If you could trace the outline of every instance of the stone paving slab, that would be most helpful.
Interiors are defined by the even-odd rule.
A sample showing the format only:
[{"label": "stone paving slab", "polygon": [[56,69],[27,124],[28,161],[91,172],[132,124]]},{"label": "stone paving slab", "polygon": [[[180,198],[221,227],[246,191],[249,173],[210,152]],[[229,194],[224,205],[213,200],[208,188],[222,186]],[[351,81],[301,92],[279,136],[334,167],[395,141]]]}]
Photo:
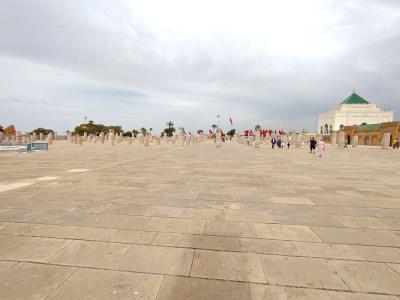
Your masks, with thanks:
[{"label": "stone paving slab", "polygon": [[230,142],[217,149],[213,143],[197,144],[182,148],[176,145],[151,146],[118,144],[114,147],[97,144],[72,145],[57,141],[48,151],[28,155],[6,154],[0,162],[0,185],[9,187],[0,191],[0,299],[269,299],[276,300],[289,299],[400,300],[400,171],[399,152],[366,147],[342,150],[330,147],[322,158],[307,154],[305,149],[275,151],[263,145],[258,149]]}]

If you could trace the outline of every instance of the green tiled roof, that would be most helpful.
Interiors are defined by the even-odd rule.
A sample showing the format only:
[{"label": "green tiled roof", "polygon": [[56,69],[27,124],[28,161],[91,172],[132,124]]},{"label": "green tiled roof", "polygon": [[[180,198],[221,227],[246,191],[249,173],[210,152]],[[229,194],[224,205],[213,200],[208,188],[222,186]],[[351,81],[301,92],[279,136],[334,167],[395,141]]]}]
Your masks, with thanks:
[{"label": "green tiled roof", "polygon": [[342,100],[341,104],[368,104],[370,103],[355,93],[353,92],[352,94],[343,101]]},{"label": "green tiled roof", "polygon": [[381,124],[368,124],[366,125],[361,125],[357,126],[357,130],[359,131],[370,130],[375,130],[380,128]]}]

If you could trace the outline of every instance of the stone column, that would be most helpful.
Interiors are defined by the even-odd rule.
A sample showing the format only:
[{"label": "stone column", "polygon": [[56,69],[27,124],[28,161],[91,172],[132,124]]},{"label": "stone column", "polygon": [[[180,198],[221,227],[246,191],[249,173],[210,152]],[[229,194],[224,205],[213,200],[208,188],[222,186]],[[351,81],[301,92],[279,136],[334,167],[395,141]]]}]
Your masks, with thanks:
[{"label": "stone column", "polygon": [[44,136],[43,133],[39,133],[39,140],[42,141],[44,140]]},{"label": "stone column", "polygon": [[21,143],[23,144],[27,144],[27,135],[23,134],[25,135],[22,135],[22,139]]},{"label": "stone column", "polygon": [[16,139],[15,141],[16,145],[21,145],[22,143],[22,136],[20,131],[17,131],[16,134]]},{"label": "stone column", "polygon": [[84,132],[83,138],[83,142],[84,140],[86,142],[88,138],[88,136],[87,132]]},{"label": "stone column", "polygon": [[381,149],[384,150],[389,150],[390,148],[390,134],[389,132],[385,132],[384,134],[383,132],[383,135],[381,143]]},{"label": "stone column", "polygon": [[354,137],[353,135],[352,142],[352,148],[356,148],[358,145],[358,137],[356,134]]},{"label": "stone column", "polygon": [[115,139],[114,130],[112,129],[109,130],[108,138],[110,141],[112,146],[116,145],[115,144]]},{"label": "stone column", "polygon": [[144,146],[149,146],[149,137],[147,133],[144,137]]},{"label": "stone column", "polygon": [[184,129],[185,128],[181,127],[179,129],[179,135],[178,140],[179,138],[179,144],[180,146],[184,146],[185,140]]},{"label": "stone column", "polygon": [[2,143],[4,139],[4,135],[3,132],[0,132],[0,143]]},{"label": "stone column", "polygon": [[52,145],[53,141],[53,133],[51,132],[47,135],[47,139],[46,139],[48,144],[51,145]]},{"label": "stone column", "polygon": [[70,132],[68,132],[67,136],[67,140],[68,142],[72,143],[72,133]]},{"label": "stone column", "polygon": [[221,132],[219,129],[216,133],[216,147],[221,147],[222,143],[221,136]]},{"label": "stone column", "polygon": [[344,149],[345,141],[345,133],[344,131],[340,131],[338,137],[338,141],[337,148],[340,149]]},{"label": "stone column", "polygon": [[77,144],[77,135],[73,135],[72,138],[73,143],[76,144]]},{"label": "stone column", "polygon": [[337,144],[337,132],[335,131],[331,133],[331,144],[332,146],[336,146]]},{"label": "stone column", "polygon": [[82,145],[82,137],[79,135],[77,135],[77,144]]},{"label": "stone column", "polygon": [[300,135],[299,133],[297,136],[296,134],[296,143],[295,148],[301,149],[302,148],[304,139],[303,138],[303,134]]},{"label": "stone column", "polygon": [[104,132],[101,132],[99,136],[100,138],[100,143],[103,144],[104,144],[105,140],[105,136]]},{"label": "stone column", "polygon": [[260,144],[260,138],[261,132],[258,130],[256,130],[255,133],[255,139],[254,146],[255,148],[259,148]]}]

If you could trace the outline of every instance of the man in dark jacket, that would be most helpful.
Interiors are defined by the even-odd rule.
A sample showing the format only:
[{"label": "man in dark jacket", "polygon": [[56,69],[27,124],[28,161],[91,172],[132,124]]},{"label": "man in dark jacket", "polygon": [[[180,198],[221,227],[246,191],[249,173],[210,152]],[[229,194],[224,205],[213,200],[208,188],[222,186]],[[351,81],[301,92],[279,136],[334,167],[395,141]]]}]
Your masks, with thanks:
[{"label": "man in dark jacket", "polygon": [[309,144],[310,146],[310,153],[315,153],[316,146],[317,142],[314,138],[315,137],[312,137]]},{"label": "man in dark jacket", "polygon": [[272,148],[273,149],[274,149],[276,142],[275,136],[274,138],[273,136],[271,140]]}]

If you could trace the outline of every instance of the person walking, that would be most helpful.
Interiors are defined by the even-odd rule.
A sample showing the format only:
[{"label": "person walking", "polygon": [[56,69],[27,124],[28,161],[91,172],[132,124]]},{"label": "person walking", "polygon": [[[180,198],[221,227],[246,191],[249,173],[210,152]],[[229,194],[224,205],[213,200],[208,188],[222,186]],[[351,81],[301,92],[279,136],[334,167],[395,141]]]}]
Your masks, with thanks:
[{"label": "person walking", "polygon": [[272,147],[273,150],[275,146],[275,145],[277,141],[276,141],[275,137],[272,137],[271,141]]},{"label": "person walking", "polygon": [[393,149],[397,149],[396,148],[398,149],[399,145],[399,141],[397,139],[393,139],[392,146]]},{"label": "person walking", "polygon": [[289,150],[291,143],[291,137],[289,137],[287,142],[287,146],[288,150]]},{"label": "person walking", "polygon": [[278,136],[277,143],[278,148],[282,148],[281,147],[282,142],[280,138]]},{"label": "person walking", "polygon": [[313,138],[315,137],[311,137],[309,145],[310,147],[310,154],[313,153],[315,154],[315,152],[317,141]]},{"label": "person walking", "polygon": [[320,157],[321,158],[323,153],[325,150],[325,142],[321,140],[320,142],[319,140],[317,152],[318,157]]}]

